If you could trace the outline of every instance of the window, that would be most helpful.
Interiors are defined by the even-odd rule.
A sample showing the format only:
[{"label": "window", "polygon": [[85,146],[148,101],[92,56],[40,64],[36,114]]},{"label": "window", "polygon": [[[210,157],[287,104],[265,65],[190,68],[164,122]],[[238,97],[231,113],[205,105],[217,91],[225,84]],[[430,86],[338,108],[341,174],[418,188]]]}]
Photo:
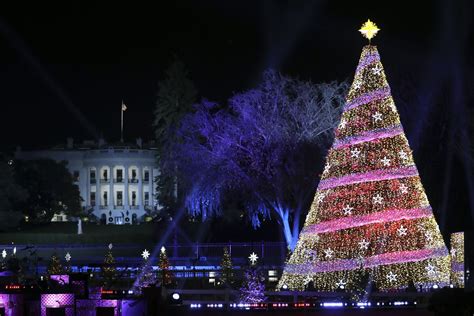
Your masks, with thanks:
[{"label": "window", "polygon": [[136,204],[136,192],[134,191],[132,191],[132,204],[130,205],[135,206]]},{"label": "window", "polygon": [[108,194],[106,190],[103,194],[103,205],[106,206],[108,205]]},{"label": "window", "polygon": [[132,179],[135,180],[137,175],[136,172],[136,170],[134,169],[132,169]]},{"label": "window", "polygon": [[146,170],[144,172],[144,181],[147,182],[149,181],[149,172],[150,171]]},{"label": "window", "polygon": [[145,192],[144,195],[144,205],[147,206],[149,205],[149,192]]},{"label": "window", "polygon": [[123,171],[122,169],[118,169],[117,168],[116,173],[117,182],[122,182],[123,178]]},{"label": "window", "polygon": [[104,169],[103,172],[103,178],[106,182],[108,178],[108,173],[107,169]]},{"label": "window", "polygon": [[96,171],[92,169],[90,171],[90,177],[91,181],[93,178],[95,181],[96,175]]},{"label": "window", "polygon": [[123,195],[122,191],[117,191],[117,204],[115,205],[119,206],[123,206]]},{"label": "window", "polygon": [[96,198],[95,192],[91,192],[90,195],[90,204],[91,206],[95,206],[96,202],[95,200]]},{"label": "window", "polygon": [[79,181],[79,171],[75,170],[74,172],[73,170],[73,177],[74,181],[77,181],[75,182]]}]

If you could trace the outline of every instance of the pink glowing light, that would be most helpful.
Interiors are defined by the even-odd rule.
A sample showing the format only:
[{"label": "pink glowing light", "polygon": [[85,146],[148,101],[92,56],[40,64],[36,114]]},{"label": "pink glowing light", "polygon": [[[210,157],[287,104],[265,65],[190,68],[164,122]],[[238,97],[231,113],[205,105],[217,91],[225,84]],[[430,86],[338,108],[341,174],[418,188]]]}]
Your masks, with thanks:
[{"label": "pink glowing light", "polygon": [[378,90],[375,90],[368,93],[363,94],[349,102],[345,105],[344,110],[345,111],[352,109],[365,104],[383,99],[387,97],[390,97],[391,93],[389,87],[385,87]]},{"label": "pink glowing light", "polygon": [[341,139],[337,139],[334,144],[333,148],[336,149],[353,145],[374,140],[385,138],[393,137],[398,135],[403,134],[403,129],[401,125],[397,125],[387,128],[383,128],[364,132],[358,135],[346,137]]}]

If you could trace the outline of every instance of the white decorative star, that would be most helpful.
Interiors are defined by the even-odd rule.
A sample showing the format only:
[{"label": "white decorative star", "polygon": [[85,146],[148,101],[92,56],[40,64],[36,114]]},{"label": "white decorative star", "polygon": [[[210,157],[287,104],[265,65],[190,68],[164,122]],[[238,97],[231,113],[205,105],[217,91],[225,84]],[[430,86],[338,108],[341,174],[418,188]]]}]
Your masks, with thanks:
[{"label": "white decorative star", "polygon": [[405,151],[401,150],[399,153],[399,155],[402,160],[406,160],[408,159],[408,155]]},{"label": "white decorative star", "polygon": [[379,65],[377,65],[373,68],[372,69],[373,74],[378,75],[381,73],[382,69]]},{"label": "white decorative star", "polygon": [[1,254],[3,259],[6,258],[7,254],[6,250],[4,248]]},{"label": "white decorative star", "polygon": [[382,120],[382,114],[378,112],[376,112],[376,113],[372,115],[372,116],[375,121],[376,122],[380,120],[381,122]]},{"label": "white decorative star", "polygon": [[428,231],[426,231],[424,235],[425,235],[426,240],[429,242],[433,241],[433,239],[432,232]]},{"label": "white decorative star", "polygon": [[361,152],[358,148],[355,148],[351,150],[351,158],[359,158],[359,156]]},{"label": "white decorative star", "polygon": [[256,253],[252,252],[248,258],[253,266],[254,265],[255,265],[257,261],[259,258]]},{"label": "white decorative star", "polygon": [[352,207],[348,205],[346,205],[343,209],[344,216],[345,215],[351,215],[352,213],[353,207]]},{"label": "white decorative star", "polygon": [[113,245],[111,242],[108,246],[108,247],[110,251],[113,247]]},{"label": "white decorative star", "polygon": [[359,244],[359,248],[362,250],[367,250],[370,244],[370,242],[369,242],[364,239],[362,241],[357,244]]},{"label": "white decorative star", "polygon": [[345,287],[347,283],[346,281],[345,283],[343,279],[341,279],[336,283],[336,287],[339,288],[345,288]]},{"label": "white decorative star", "polygon": [[400,186],[401,193],[404,194],[408,193],[408,187],[404,184],[402,183]]},{"label": "white decorative star", "polygon": [[68,263],[70,261],[72,257],[70,253],[68,251],[65,256],[65,259]]},{"label": "white decorative star", "polygon": [[305,286],[311,282],[312,281],[313,281],[312,277],[310,276],[306,276],[303,281]]},{"label": "white decorative star", "polygon": [[395,274],[391,271],[386,275],[386,279],[387,278],[389,282],[393,282],[397,280],[397,274]]},{"label": "white decorative star", "polygon": [[166,251],[166,249],[163,245],[160,250],[162,252],[160,253],[165,253]]},{"label": "white decorative star", "polygon": [[323,173],[325,173],[329,172],[330,167],[331,167],[329,163],[327,163],[324,169]]},{"label": "white decorative star", "polygon": [[[452,257],[454,258],[456,255],[456,249],[454,248],[453,247],[450,251]],[[3,257],[3,254],[2,255]]]},{"label": "white decorative star", "polygon": [[435,266],[431,265],[433,264],[428,264],[425,268],[427,271],[427,275],[430,277],[436,276],[437,272],[436,274]]},{"label": "white decorative star", "polygon": [[382,162],[384,166],[390,166],[390,159],[389,159],[385,156],[382,160],[381,158],[381,162]]},{"label": "white decorative star", "polygon": [[150,253],[146,248],[142,253],[141,255],[144,260],[147,260],[149,258],[150,254]]},{"label": "white decorative star", "polygon": [[383,202],[383,197],[379,194],[377,194],[377,195],[373,197],[373,203],[376,204],[382,204]]},{"label": "white decorative star", "polygon": [[341,129],[345,128],[345,127],[347,123],[343,118],[340,123],[340,127]]},{"label": "white decorative star", "polygon": [[332,257],[334,253],[334,252],[331,248],[327,248],[329,249],[324,250],[325,256],[327,258],[332,258]]},{"label": "white decorative star", "polygon": [[356,90],[360,89],[361,85],[361,81],[359,80],[355,80],[353,84],[354,91],[355,90]]},{"label": "white decorative star", "polygon": [[320,203],[321,203],[325,197],[326,196],[322,193],[319,193],[318,196],[317,200],[319,204]]},{"label": "white decorative star", "polygon": [[402,225],[398,228],[397,232],[399,236],[403,236],[407,235],[407,228],[406,228]]}]

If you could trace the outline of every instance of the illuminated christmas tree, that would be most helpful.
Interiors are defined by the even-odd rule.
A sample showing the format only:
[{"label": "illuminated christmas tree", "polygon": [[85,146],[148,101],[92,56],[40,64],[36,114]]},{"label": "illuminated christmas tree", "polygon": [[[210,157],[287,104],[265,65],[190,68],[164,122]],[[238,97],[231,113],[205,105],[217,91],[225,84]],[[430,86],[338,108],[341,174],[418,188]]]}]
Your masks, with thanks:
[{"label": "illuminated christmas tree", "polygon": [[115,264],[115,260],[113,256],[112,251],[113,245],[109,244],[107,253],[106,254],[103,264],[101,268],[101,276],[104,288],[105,287],[109,287],[116,281],[117,277],[117,270]]},{"label": "illuminated christmas tree", "polygon": [[249,258],[250,262],[250,266],[245,269],[243,282],[241,287],[239,290],[239,302],[246,304],[253,304],[262,302],[266,300],[265,293],[264,294],[265,289],[264,278],[260,269],[257,265],[258,256],[254,253],[252,253]]},{"label": "illuminated christmas tree", "polygon": [[47,274],[50,275],[59,275],[63,273],[64,271],[63,267],[58,256],[55,254],[53,254],[50,259],[47,270]]},{"label": "illuminated christmas tree", "polygon": [[[441,286],[449,283],[450,258],[423,187],[406,137],[404,133],[376,47],[369,44],[363,49],[335,137],[334,143],[328,154],[324,171],[297,245],[285,268],[279,283],[279,289],[285,285],[292,289],[303,289],[308,280],[313,281],[317,290],[335,290],[343,285],[347,290],[356,287],[357,272],[361,265],[369,275],[369,279],[379,290],[405,288],[409,285],[426,286],[437,284]],[[370,20],[359,30],[370,40],[379,29]]]},{"label": "illuminated christmas tree", "polygon": [[172,272],[170,271],[170,267],[169,260],[167,256],[165,247],[163,246],[160,251],[159,262],[160,275],[160,279],[162,283],[162,285],[167,285],[171,284],[172,280]]},{"label": "illuminated christmas tree", "polygon": [[136,282],[136,286],[134,288],[134,292],[137,293],[141,292],[142,288],[154,286],[157,282],[157,274],[153,271],[152,260],[153,259],[149,259],[150,255],[149,251],[145,249],[141,255],[144,260],[141,266],[138,270],[138,282]]},{"label": "illuminated christmas tree", "polygon": [[220,266],[221,270],[220,277],[221,281],[225,284],[231,284],[233,280],[233,269],[232,260],[229,252],[226,246],[223,250],[223,255]]}]

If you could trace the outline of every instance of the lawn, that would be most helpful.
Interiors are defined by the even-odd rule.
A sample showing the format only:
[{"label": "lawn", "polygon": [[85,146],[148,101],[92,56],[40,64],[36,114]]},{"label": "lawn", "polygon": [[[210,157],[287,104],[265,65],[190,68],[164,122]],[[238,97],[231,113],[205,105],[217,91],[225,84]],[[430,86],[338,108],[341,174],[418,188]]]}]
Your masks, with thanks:
[{"label": "lawn", "polygon": [[13,242],[17,244],[94,244],[107,242],[124,244],[139,243],[147,244],[152,243],[157,240],[161,226],[155,223],[143,223],[139,225],[99,225],[92,223],[82,223],[83,232],[82,236],[77,234],[77,223],[61,222],[63,223],[51,223],[46,225],[30,227],[24,227],[20,230],[16,232],[7,232],[0,233],[0,244],[9,244]]}]

